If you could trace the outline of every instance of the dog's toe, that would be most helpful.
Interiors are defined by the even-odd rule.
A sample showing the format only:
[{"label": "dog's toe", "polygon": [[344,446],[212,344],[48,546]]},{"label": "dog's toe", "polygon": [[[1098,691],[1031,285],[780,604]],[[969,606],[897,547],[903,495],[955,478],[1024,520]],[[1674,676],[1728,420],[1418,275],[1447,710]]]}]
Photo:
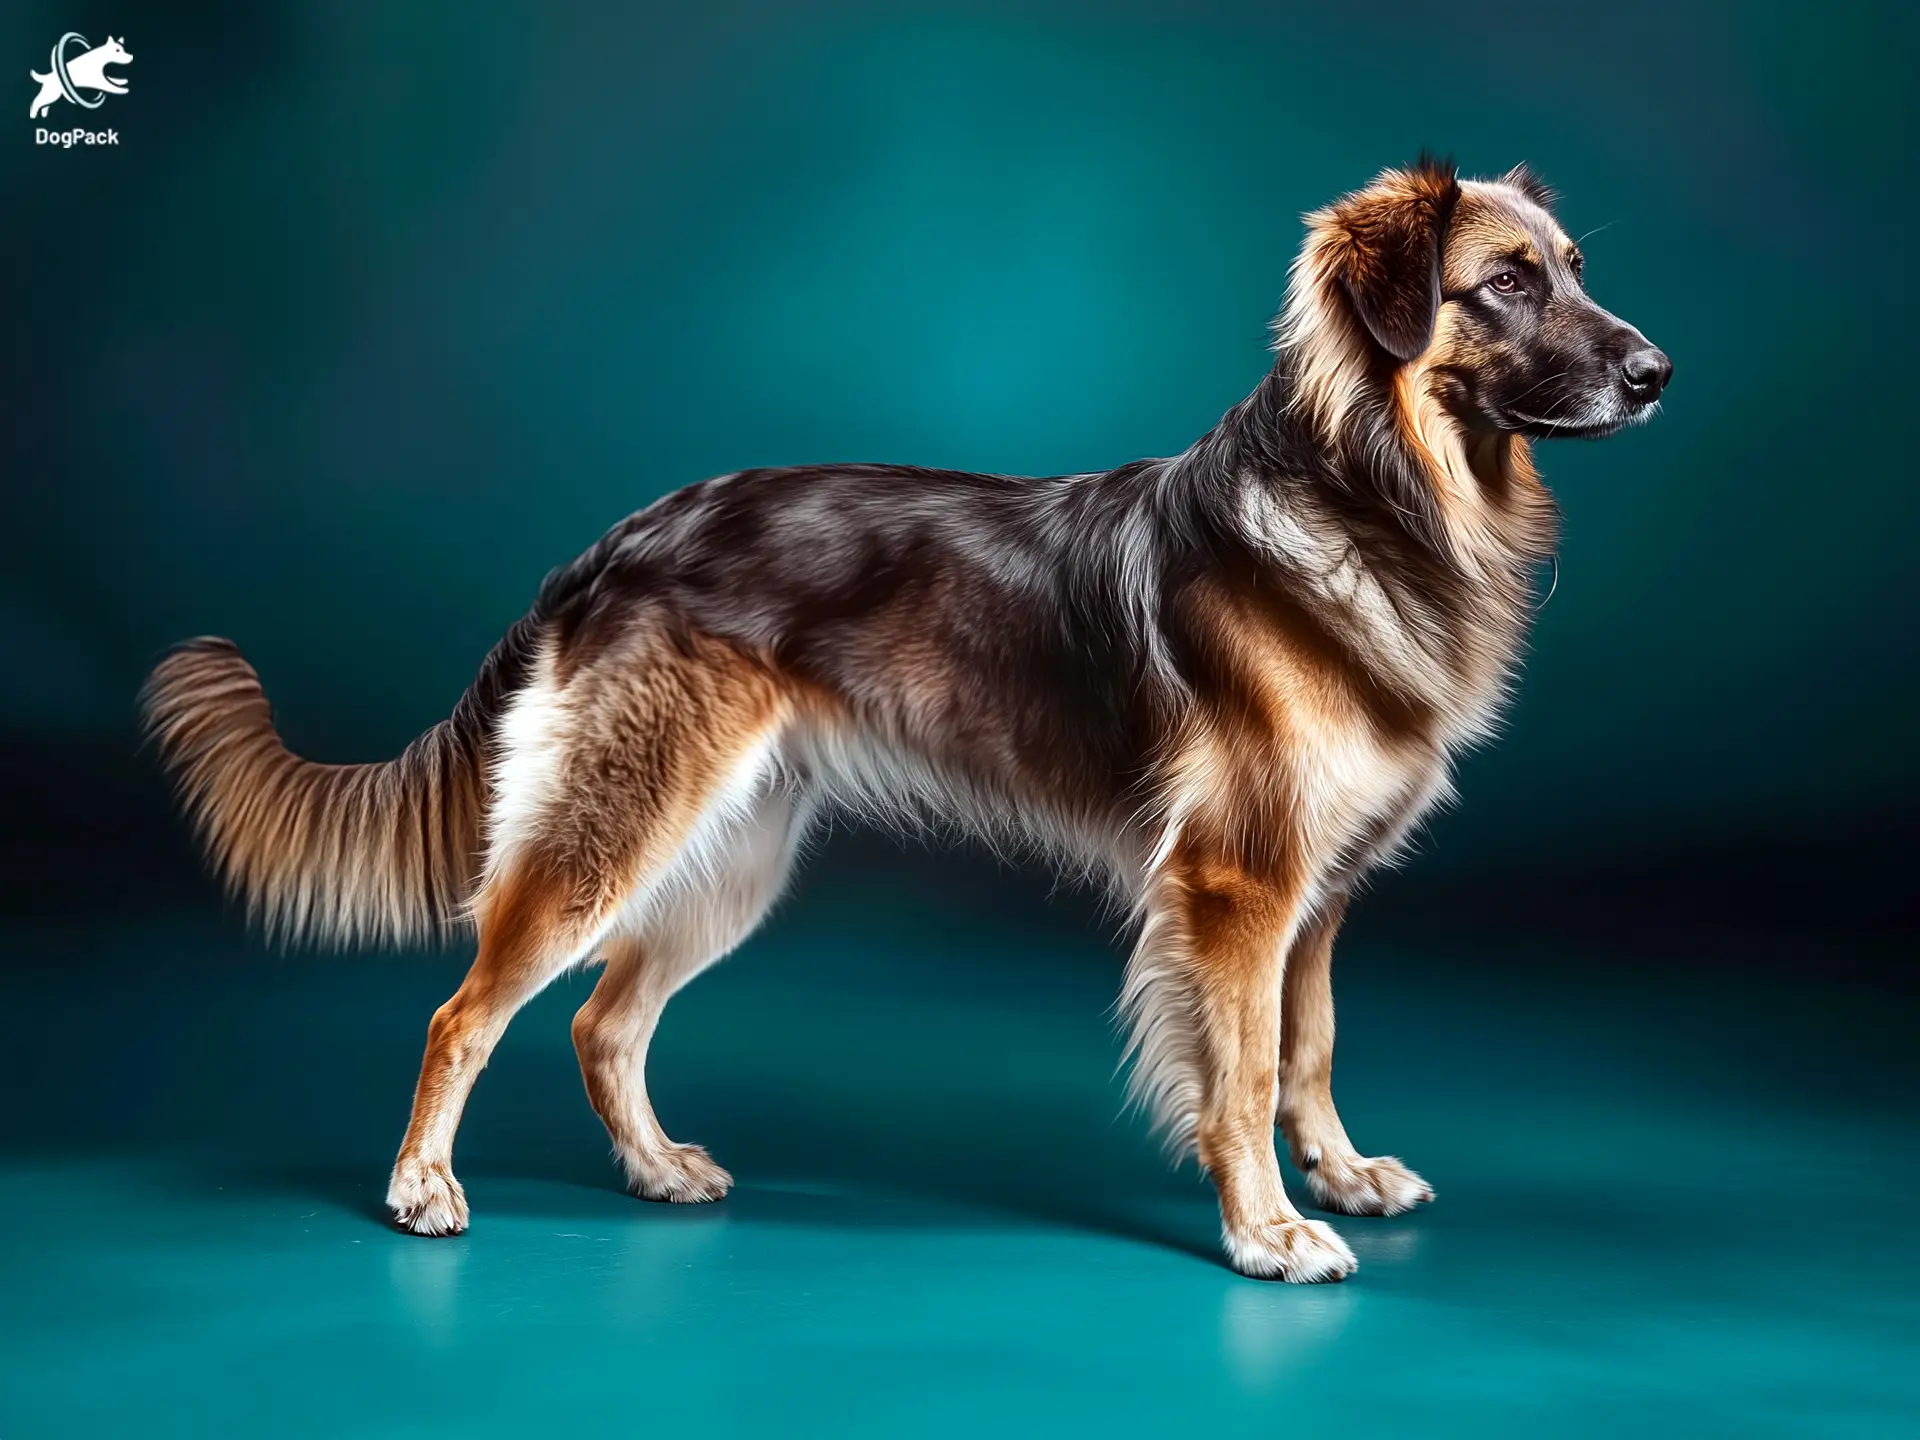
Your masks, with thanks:
[{"label": "dog's toe", "polygon": [[1306,1172],[1307,1184],[1317,1204],[1325,1209],[1354,1216],[1389,1216],[1401,1214],[1435,1198],[1431,1186],[1396,1157],[1354,1157],[1349,1159],[1327,1156]]},{"label": "dog's toe", "polygon": [[627,1167],[633,1191],[644,1199],[670,1203],[702,1203],[715,1201],[725,1196],[733,1186],[733,1177],[712,1159],[705,1149],[697,1145],[672,1145],[665,1149],[630,1159]]},{"label": "dog's toe", "polygon": [[1223,1240],[1232,1268],[1252,1278],[1281,1280],[1292,1283],[1340,1282],[1357,1269],[1357,1260],[1340,1236],[1324,1222],[1295,1218],[1278,1219],[1240,1231],[1228,1230]]},{"label": "dog's toe", "polygon": [[450,1236],[465,1232],[469,1223],[469,1211],[463,1189],[450,1171],[442,1167],[403,1163],[394,1170],[387,1196],[387,1205],[396,1226],[410,1233],[425,1236]]},{"label": "dog's toe", "polygon": [[458,1235],[467,1228],[467,1193],[444,1165],[401,1164],[394,1167],[394,1177],[386,1189],[386,1207],[394,1216],[394,1225],[412,1235]]}]

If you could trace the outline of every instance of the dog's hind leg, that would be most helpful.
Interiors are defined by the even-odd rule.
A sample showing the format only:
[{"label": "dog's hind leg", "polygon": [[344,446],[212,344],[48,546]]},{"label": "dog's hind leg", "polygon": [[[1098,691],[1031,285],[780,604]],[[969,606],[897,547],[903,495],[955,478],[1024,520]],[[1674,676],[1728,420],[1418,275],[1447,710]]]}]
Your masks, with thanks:
[{"label": "dog's hind leg", "polygon": [[[481,924],[478,956],[458,991],[433,1015],[409,1125],[391,1177],[386,1201],[397,1225],[421,1235],[455,1235],[467,1228],[469,1208],[451,1167],[452,1144],[471,1088],[515,1012],[585,952],[611,917],[617,898],[576,866],[536,859],[517,866],[493,883]],[[599,903],[581,907],[578,895],[601,889]]]},{"label": "dog's hind leg", "polygon": [[634,905],[671,883],[701,840],[708,817],[733,813],[763,795],[783,702],[771,676],[728,648],[636,625],[630,634],[613,638],[589,663],[576,656],[563,686],[553,656],[543,653],[533,679],[502,721],[489,820],[492,855],[474,910],[480,940],[478,957],[458,992],[434,1015],[408,1130],[393,1172],[387,1201],[399,1225],[420,1234],[456,1234],[468,1223],[466,1200],[450,1169],[453,1140],[467,1096],[514,1012],[557,975],[585,958]]},{"label": "dog's hind leg", "polygon": [[1353,1215],[1377,1216],[1401,1214],[1434,1197],[1430,1186],[1396,1157],[1362,1157],[1352,1144],[1335,1107],[1330,1084],[1335,1025],[1331,975],[1332,947],[1346,907],[1344,894],[1322,905],[1293,943],[1285,971],[1276,1119],[1286,1138],[1293,1163],[1301,1170],[1317,1203],[1326,1209]]},{"label": "dog's hind leg", "polygon": [[650,1041],[668,1000],[701,972],[731,952],[750,935],[782,890],[805,826],[805,801],[797,808],[791,789],[773,789],[743,814],[714,825],[688,845],[693,851],[654,895],[642,898],[636,920],[602,947],[607,970],[573,1022],[573,1037],[588,1097],[607,1129],[631,1190],[644,1198],[675,1203],[717,1200],[731,1188],[732,1178],[699,1146],[672,1142],[659,1124],[647,1094],[645,1068]]}]

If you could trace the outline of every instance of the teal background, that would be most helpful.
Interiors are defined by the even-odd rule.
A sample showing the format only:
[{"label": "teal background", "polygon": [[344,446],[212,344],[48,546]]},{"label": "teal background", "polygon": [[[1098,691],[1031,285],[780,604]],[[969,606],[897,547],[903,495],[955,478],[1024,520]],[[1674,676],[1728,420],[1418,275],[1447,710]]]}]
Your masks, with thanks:
[{"label": "teal background", "polygon": [[[1919,513],[1911,455],[1914,10],[1871,4],[1028,4],[144,4],[130,14],[88,3],[0,10],[15,113],[0,129],[0,1237],[0,1435],[544,1433],[562,1423],[781,1433],[1122,1433],[1307,1423],[1386,1434],[1911,1434],[1918,1428],[1911,926]],[[1114,937],[1078,896],[972,853],[838,835],[770,927],[668,1014],[653,1083],[669,1131],[711,1145],[741,1188],[694,1215],[624,1198],[574,1074],[564,1020],[588,982],[565,980],[520,1019],[476,1095],[459,1153],[476,1229],[441,1245],[388,1233],[378,1206],[426,1022],[464,957],[268,955],[218,909],[133,735],[132,693],[164,645],[199,631],[232,635],[261,669],[289,740],[316,759],[384,758],[445,713],[544,575],[633,508],[695,478],[748,465],[870,458],[1042,474],[1180,450],[1256,383],[1304,212],[1426,147],[1486,174],[1526,159],[1561,189],[1596,295],[1671,353],[1677,377],[1656,423],[1605,443],[1540,450],[1567,517],[1559,571],[1505,737],[1463,767],[1463,802],[1360,907],[1341,946],[1341,1103],[1363,1149],[1404,1152],[1442,1196],[1418,1216],[1339,1223],[1363,1269],[1337,1290],[1260,1287],[1217,1264],[1211,1196],[1117,1112]],[[26,75],[65,29],[125,38],[131,94],[49,122],[115,126],[117,148],[36,148]]]},{"label": "teal background", "polygon": [[445,712],[541,578],[633,508],[703,475],[754,464],[874,458],[1030,473],[1089,468],[1181,449],[1256,382],[1304,211],[1429,145],[1484,173],[1527,159],[1562,189],[1599,297],[1673,353],[1678,376],[1659,424],[1599,446],[1545,446],[1541,461],[1568,514],[1561,573],[1506,742],[1471,771],[1467,804],[1435,849],[1446,864],[1490,864],[1552,849],[1582,856],[1898,814],[1913,794],[1914,599],[1906,568],[1920,525],[1906,425],[1916,298],[1898,259],[1914,230],[1911,12],[1900,6],[1407,7],[1362,24],[1319,6],[464,5],[165,7],[124,21],[42,4],[12,7],[0,41],[25,66],[50,28],[140,29],[129,95],[92,114],[123,131],[118,150],[69,152],[0,145],[15,402],[6,418],[9,522],[0,536],[8,732],[124,739],[132,690],[159,648],[189,632],[232,633],[261,667],[289,728],[327,755],[383,757]]}]

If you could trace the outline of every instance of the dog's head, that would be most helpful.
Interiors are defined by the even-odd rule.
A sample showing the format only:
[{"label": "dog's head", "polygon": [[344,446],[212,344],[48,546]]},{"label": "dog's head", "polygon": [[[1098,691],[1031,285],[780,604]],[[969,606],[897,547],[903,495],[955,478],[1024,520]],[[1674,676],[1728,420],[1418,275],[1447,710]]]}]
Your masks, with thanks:
[{"label": "dog's head", "polygon": [[133,58],[119,38],[109,36],[106,43],[98,49],[102,65],[130,62]]},{"label": "dog's head", "polygon": [[1649,418],[1672,373],[1671,361],[1634,327],[1599,307],[1586,292],[1581,251],[1550,214],[1552,194],[1522,166],[1495,181],[1459,180],[1451,164],[1424,160],[1409,169],[1387,171],[1367,187],[1312,215],[1298,283],[1314,289],[1303,301],[1317,328],[1337,328],[1345,345],[1366,347],[1379,367],[1419,366],[1437,399],[1466,428],[1536,437],[1597,437]]}]

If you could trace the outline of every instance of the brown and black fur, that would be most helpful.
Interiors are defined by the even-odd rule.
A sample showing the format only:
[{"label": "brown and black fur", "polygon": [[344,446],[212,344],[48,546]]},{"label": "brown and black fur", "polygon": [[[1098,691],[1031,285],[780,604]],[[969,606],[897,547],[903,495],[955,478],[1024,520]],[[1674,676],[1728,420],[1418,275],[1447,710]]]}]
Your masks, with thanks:
[{"label": "brown and black fur", "polygon": [[480,952],[461,990],[437,1013],[389,1199],[399,1224],[425,1234],[464,1229],[467,1208],[449,1162],[466,1091],[517,1007],[568,966],[601,961],[606,973],[573,1027],[588,1090],[638,1193],[671,1200],[717,1199],[731,1180],[701,1149],[668,1141],[645,1096],[644,1052],[670,994],[745,938],[777,895],[809,823],[827,807],[956,823],[989,837],[1025,839],[1110,885],[1139,918],[1124,989],[1137,1095],[1217,1183],[1228,1258],[1247,1274],[1337,1280],[1355,1267],[1338,1235],[1298,1214],[1279,1180],[1275,1122],[1321,1204],[1353,1214],[1395,1213],[1432,1195],[1397,1159],[1363,1157],[1349,1142],[1331,1098],[1331,945],[1351,889],[1448,790],[1449,757],[1490,732],[1525,636],[1537,568],[1553,549],[1555,509],[1531,465],[1529,438],[1601,434],[1650,414],[1670,367],[1642,336],[1586,299],[1578,256],[1525,171],[1478,183],[1424,160],[1314,214],[1279,326],[1272,371],[1185,454],[1094,474],[1035,479],[868,464],[742,471],[681,490],[627,519],[546,583],[451,717],[386,766],[321,767],[284,750],[253,672],[227,641],[190,642],[160,664],[146,694],[151,724],[219,868],[271,929],[294,937],[401,942],[471,922]]}]

